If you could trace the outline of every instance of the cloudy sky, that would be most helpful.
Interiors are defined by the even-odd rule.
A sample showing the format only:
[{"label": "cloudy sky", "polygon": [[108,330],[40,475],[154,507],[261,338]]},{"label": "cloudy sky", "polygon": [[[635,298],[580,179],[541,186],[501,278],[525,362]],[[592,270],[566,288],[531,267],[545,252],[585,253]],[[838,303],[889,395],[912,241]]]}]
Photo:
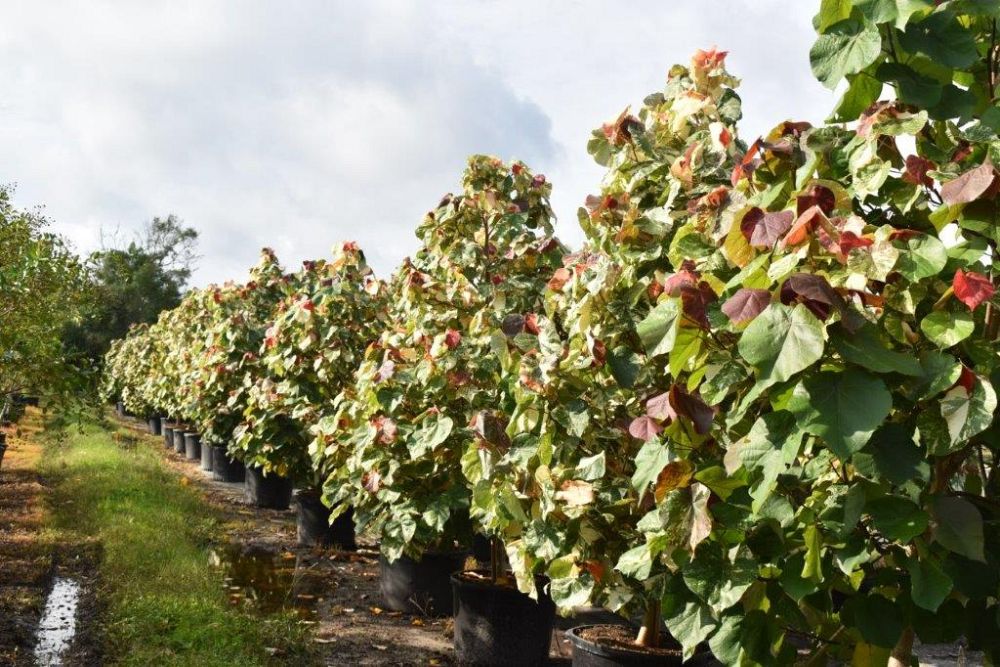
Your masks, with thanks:
[{"label": "cloudy sky", "polygon": [[262,245],[273,246],[288,266],[325,255],[336,240],[357,239],[380,275],[386,275],[417,245],[412,230],[443,193],[455,190],[466,156],[477,151],[524,160],[552,181],[560,236],[575,246],[581,239],[574,211],[602,177],[584,149],[591,130],[662,86],[669,64],[687,61],[694,49],[714,46],[729,50],[730,71],[743,79],[744,138],[751,138],[785,119],[820,121],[835,101],[809,74],[810,18],[819,2],[780,0],[562,0],[327,1],[177,0],[45,2],[6,0],[0,34],[0,182],[17,183],[16,203],[25,207],[40,206],[83,253],[99,246],[101,235],[127,238],[153,215],[177,214],[202,233],[196,284],[242,277]]}]

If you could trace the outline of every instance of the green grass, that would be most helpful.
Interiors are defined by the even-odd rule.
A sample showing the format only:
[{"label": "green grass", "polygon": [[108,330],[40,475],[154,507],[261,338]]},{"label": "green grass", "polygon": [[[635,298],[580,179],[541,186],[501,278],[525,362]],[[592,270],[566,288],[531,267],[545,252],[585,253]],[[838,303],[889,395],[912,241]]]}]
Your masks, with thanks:
[{"label": "green grass", "polygon": [[[52,527],[60,537],[96,537],[102,542],[104,553],[99,572],[104,608],[104,632],[108,664],[126,665],[187,665],[203,667],[228,665],[309,664],[308,636],[290,613],[262,617],[228,605],[221,584],[221,574],[208,566],[208,547],[219,522],[198,491],[185,485],[161,463],[161,453],[149,437],[130,450],[117,445],[108,429],[93,424],[47,445],[44,472],[52,482]],[[279,648],[279,657],[270,657],[267,648]]]}]

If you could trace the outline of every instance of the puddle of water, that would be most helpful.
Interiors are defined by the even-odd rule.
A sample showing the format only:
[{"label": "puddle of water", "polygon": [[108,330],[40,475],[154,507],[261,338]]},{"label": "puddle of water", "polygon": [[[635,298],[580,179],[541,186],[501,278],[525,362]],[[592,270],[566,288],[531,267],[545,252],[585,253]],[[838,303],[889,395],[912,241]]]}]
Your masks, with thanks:
[{"label": "puddle of water", "polygon": [[299,567],[298,558],[286,558],[281,554],[262,549],[246,548],[236,544],[212,550],[209,555],[209,563],[223,570],[223,585],[232,604],[245,604],[262,614],[270,614],[282,611],[293,611],[302,619],[312,619],[315,614],[316,598],[308,585],[311,580],[305,567]]},{"label": "puddle of water", "polygon": [[46,603],[45,609],[37,631],[37,643],[34,652],[37,664],[41,667],[53,667],[63,664],[63,655],[68,648],[76,632],[76,613],[80,592],[80,585],[74,580],[60,577],[56,577]]}]

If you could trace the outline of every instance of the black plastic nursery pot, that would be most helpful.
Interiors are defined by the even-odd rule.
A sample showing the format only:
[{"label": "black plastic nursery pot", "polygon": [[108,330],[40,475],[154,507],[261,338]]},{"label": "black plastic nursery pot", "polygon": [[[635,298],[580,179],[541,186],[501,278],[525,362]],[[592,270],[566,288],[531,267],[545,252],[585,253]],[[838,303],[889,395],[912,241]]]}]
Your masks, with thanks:
[{"label": "black plastic nursery pot", "polygon": [[432,616],[448,616],[454,612],[454,598],[451,588],[451,576],[463,568],[468,554],[464,552],[426,553],[418,561],[404,555],[391,563],[380,555],[380,590],[386,607],[394,611],[421,614]]},{"label": "black plastic nursery pot", "polygon": [[185,432],[184,435],[185,451],[185,455],[188,460],[200,460],[201,456],[201,447],[200,436],[194,432]]},{"label": "black plastic nursery pot", "polygon": [[547,663],[555,615],[555,605],[544,589],[548,582],[545,578],[537,577],[538,601],[514,588],[490,583],[487,572],[479,571],[473,574],[484,576],[482,580],[471,578],[469,572],[456,572],[451,578],[454,597],[454,644],[459,664],[504,667],[542,665]]},{"label": "black plastic nursery pot", "polygon": [[164,443],[166,448],[171,449],[173,448],[173,438],[174,424],[170,423],[162,423],[161,429],[161,433],[164,439]]},{"label": "black plastic nursery pot", "polygon": [[161,420],[157,417],[150,417],[148,420],[148,427],[150,434],[155,435],[161,435]]},{"label": "black plastic nursery pot", "polygon": [[356,549],[355,529],[352,509],[347,510],[330,523],[330,509],[323,504],[318,493],[312,490],[300,490],[295,493],[297,533],[298,546],[312,546],[317,545],[325,547],[335,546],[348,551]]},{"label": "black plastic nursery pot", "polygon": [[6,440],[6,433],[0,433],[0,468],[2,468],[2,464],[5,453],[7,449]]},{"label": "black plastic nursery pot", "polygon": [[119,417],[125,417],[126,413],[124,405],[122,402],[116,402],[116,412]]},{"label": "black plastic nursery pot", "polygon": [[[690,667],[706,667],[719,664],[708,650],[700,651],[687,662],[683,660],[680,646],[670,638],[666,637],[662,648],[645,651],[632,648],[628,645],[634,635],[634,630],[620,626],[582,625],[565,632],[573,647],[572,663],[574,667],[679,667],[683,665]],[[605,642],[599,642],[584,638],[592,632],[596,633],[593,637],[606,636]]]},{"label": "black plastic nursery pot", "polygon": [[245,473],[246,469],[242,462],[236,460],[229,457],[226,447],[222,446],[211,446],[212,466],[212,480],[233,483],[240,483],[245,481]]},{"label": "black plastic nursery pot", "polygon": [[253,468],[247,465],[245,481],[245,494],[248,502],[257,507],[271,509],[284,510],[289,508],[292,494],[292,482],[287,478],[274,474],[266,474],[259,468]]},{"label": "black plastic nursery pot", "polygon": [[212,446],[206,443],[202,442],[200,447],[201,451],[201,455],[200,466],[203,471],[212,471]]},{"label": "black plastic nursery pot", "polygon": [[173,430],[173,447],[175,452],[185,456],[186,452],[184,438],[185,429],[180,424]]}]

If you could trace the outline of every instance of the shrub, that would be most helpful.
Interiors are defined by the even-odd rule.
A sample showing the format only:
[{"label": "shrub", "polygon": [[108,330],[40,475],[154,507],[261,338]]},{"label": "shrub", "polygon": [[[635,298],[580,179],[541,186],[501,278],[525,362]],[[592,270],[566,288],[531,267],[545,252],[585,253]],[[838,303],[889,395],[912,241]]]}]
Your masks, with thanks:
[{"label": "shrub", "polygon": [[417,559],[426,550],[448,549],[470,543],[469,493],[462,479],[460,460],[469,441],[502,435],[502,414],[497,387],[505,342],[493,334],[494,327],[505,321],[509,330],[531,326],[521,314],[537,310],[542,288],[561,254],[561,245],[552,238],[552,216],[548,201],[551,185],[518,162],[507,165],[492,157],[474,156],[464,174],[462,195],[448,195],[425,217],[417,232],[422,244],[413,261],[405,260],[391,280],[389,291],[392,306],[387,329],[367,351],[351,385],[343,392],[335,411],[321,419],[316,428],[315,453],[331,472],[325,483],[326,500],[337,514],[352,506],[359,529],[375,529],[381,537],[382,552],[392,561],[404,553]]},{"label": "shrub", "polygon": [[236,429],[236,445],[245,452],[247,462],[288,477],[303,485],[319,488],[321,471],[314,472],[308,447],[313,438],[310,430],[321,414],[352,378],[366,347],[378,337],[383,328],[386,309],[385,290],[365,262],[363,254],[355,243],[343,243],[336,251],[332,261],[307,261],[300,272],[290,278],[289,291],[277,309],[277,315],[267,331],[261,351],[262,373],[253,378],[242,422]]}]

